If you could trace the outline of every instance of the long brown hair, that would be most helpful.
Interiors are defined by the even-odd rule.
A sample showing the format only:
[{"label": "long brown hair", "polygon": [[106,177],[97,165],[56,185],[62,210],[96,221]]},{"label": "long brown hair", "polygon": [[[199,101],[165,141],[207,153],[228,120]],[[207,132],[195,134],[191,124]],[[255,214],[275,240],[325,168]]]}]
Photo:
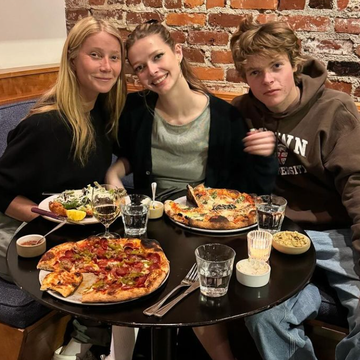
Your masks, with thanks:
[{"label": "long brown hair", "polygon": [[73,135],[72,144],[74,151],[74,159],[78,159],[83,166],[86,163],[90,153],[95,148],[95,136],[93,127],[90,120],[90,114],[86,112],[81,98],[76,74],[72,68],[71,63],[76,57],[82,45],[88,36],[104,31],[113,36],[119,41],[121,50],[121,70],[120,75],[109,93],[98,95],[101,99],[103,106],[109,116],[108,127],[108,132],[116,142],[117,141],[118,123],[120,115],[125,103],[127,93],[125,75],[125,62],[124,49],[120,34],[116,27],[110,23],[104,20],[99,20],[91,16],[83,19],[76,23],[69,33],[64,45],[56,84],[46,93],[40,98],[34,107],[29,113],[27,117],[36,114],[56,110],[71,128]]},{"label": "long brown hair", "polygon": [[[155,20],[151,20],[147,22],[139,25],[129,34],[129,35],[125,43],[125,49],[127,54],[136,41],[151,35],[159,35],[166,45],[167,44],[174,53],[175,47],[176,43],[172,37],[169,31],[161,24]],[[183,76],[188,83],[190,88],[196,91],[205,93],[209,93],[209,91],[206,87],[201,81],[194,73],[191,68],[184,56],[180,64]]]}]

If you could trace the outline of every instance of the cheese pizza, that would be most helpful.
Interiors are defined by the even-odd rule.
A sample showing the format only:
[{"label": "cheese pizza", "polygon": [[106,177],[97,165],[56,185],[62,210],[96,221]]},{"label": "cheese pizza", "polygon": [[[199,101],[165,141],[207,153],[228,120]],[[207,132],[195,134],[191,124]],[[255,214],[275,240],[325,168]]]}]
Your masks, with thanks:
[{"label": "cheese pizza", "polygon": [[239,229],[250,226],[256,223],[256,210],[254,201],[251,195],[234,190],[224,189],[206,188],[202,183],[194,188],[188,185],[187,200],[192,206],[179,204],[175,201],[169,200],[165,201],[165,213],[173,220],[191,227],[214,230],[228,230]]}]

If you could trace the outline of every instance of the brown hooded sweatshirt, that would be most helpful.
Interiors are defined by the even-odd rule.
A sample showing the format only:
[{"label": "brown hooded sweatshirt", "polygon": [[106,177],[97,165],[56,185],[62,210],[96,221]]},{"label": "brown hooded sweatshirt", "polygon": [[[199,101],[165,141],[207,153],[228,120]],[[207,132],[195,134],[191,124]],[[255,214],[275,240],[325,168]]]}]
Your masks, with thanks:
[{"label": "brown hooded sweatshirt", "polygon": [[301,93],[301,98],[297,104],[292,104],[286,112],[273,114],[259,101],[251,93],[235,98],[232,103],[240,110],[249,126],[257,128],[264,127],[274,132],[277,137],[277,152],[279,164],[279,174],[274,192],[286,198],[288,202],[286,215],[306,229],[317,229],[321,230],[352,227],[354,248],[360,252],[360,116],[352,99],[345,93],[325,88],[325,83],[327,76],[326,70],[320,62],[311,59],[306,62],[303,70],[299,86]]}]

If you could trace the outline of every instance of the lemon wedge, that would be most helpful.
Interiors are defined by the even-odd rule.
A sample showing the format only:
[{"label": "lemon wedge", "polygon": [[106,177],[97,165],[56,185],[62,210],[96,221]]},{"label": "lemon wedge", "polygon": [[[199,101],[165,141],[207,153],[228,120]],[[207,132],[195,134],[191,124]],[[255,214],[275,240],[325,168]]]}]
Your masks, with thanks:
[{"label": "lemon wedge", "polygon": [[86,216],[86,212],[84,211],[71,209],[66,211],[67,217],[71,220],[75,221],[79,221],[83,220]]}]

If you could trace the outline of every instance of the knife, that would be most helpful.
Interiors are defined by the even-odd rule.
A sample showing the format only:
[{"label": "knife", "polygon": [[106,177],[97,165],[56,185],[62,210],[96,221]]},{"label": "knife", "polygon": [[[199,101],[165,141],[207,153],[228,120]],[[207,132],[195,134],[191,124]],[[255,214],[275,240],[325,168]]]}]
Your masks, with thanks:
[{"label": "knife", "polygon": [[69,219],[67,217],[56,214],[50,211],[44,210],[37,207],[33,207],[32,206],[31,211],[38,214],[56,219],[60,221],[65,221],[72,224],[83,225],[85,224],[83,223]]},{"label": "knife", "polygon": [[185,297],[189,294],[194,291],[200,287],[200,284],[198,280],[197,280],[183,293],[170,302],[166,305],[162,307],[156,312],[153,315],[160,318],[164,315],[174,306],[179,302]]}]

